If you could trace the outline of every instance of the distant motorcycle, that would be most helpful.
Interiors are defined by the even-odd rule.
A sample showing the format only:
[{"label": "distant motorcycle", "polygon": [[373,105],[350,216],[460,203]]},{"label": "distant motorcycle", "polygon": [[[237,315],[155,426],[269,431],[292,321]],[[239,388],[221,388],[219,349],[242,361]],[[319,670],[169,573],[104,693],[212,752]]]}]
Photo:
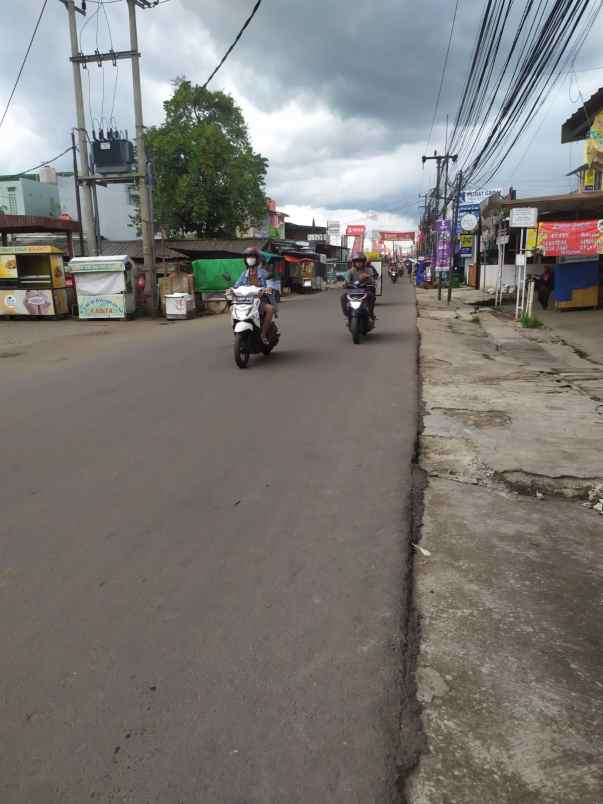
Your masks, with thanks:
[{"label": "distant motorcycle", "polygon": [[370,301],[369,296],[371,292],[371,288],[357,282],[345,289],[344,304],[344,309],[348,322],[348,327],[351,333],[354,344],[360,344],[361,336],[365,336],[374,328],[375,324],[370,312]]},{"label": "distant motorcycle", "polygon": [[261,354],[268,355],[278,343],[280,338],[280,331],[275,319],[272,323],[268,335],[268,344],[263,343],[260,336],[262,323],[261,312],[260,288],[253,286],[241,286],[227,292],[227,299],[231,304],[231,317],[234,336],[233,348],[236,365],[241,369],[247,368],[251,354]]},{"label": "distant motorcycle", "polygon": [[393,268],[389,268],[389,275],[392,282],[392,283],[396,283],[398,278],[398,273],[397,269]]}]

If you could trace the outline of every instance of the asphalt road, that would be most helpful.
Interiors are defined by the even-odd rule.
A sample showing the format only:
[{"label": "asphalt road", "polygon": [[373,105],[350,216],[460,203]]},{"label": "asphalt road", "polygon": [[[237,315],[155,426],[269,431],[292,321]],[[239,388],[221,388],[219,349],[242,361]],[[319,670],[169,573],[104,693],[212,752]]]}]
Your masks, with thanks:
[{"label": "asphalt road", "polygon": [[282,305],[283,341],[271,358],[257,357],[246,372],[234,367],[229,321],[224,317],[148,327],[145,338],[128,336],[139,324],[111,325],[106,337],[67,339],[36,355],[4,354],[5,382],[0,382],[2,479],[0,493],[0,801],[7,804],[82,804],[86,801],[179,804],[362,804],[395,801],[395,760],[399,743],[401,610],[408,529],[406,510],[416,423],[416,328],[413,291],[405,281],[386,290],[376,331],[361,346],[354,346],[340,316],[338,292],[332,291]]}]

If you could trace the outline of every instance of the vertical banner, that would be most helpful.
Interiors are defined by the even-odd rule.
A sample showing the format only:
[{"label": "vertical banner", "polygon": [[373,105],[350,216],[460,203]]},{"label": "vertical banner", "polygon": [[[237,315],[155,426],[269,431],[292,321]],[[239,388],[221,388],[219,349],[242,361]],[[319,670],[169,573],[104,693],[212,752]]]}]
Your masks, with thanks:
[{"label": "vertical banner", "polygon": [[341,228],[340,221],[334,220],[327,220],[327,226],[328,242],[332,245],[339,245],[341,238]]},{"label": "vertical banner", "polygon": [[447,220],[439,219],[436,226],[437,241],[436,250],[435,269],[441,271],[448,271],[450,267],[451,245],[451,221]]},{"label": "vertical banner", "polygon": [[364,252],[364,241],[366,229],[365,225],[348,225],[346,229],[346,237],[354,237],[354,243],[352,248],[352,252]]}]

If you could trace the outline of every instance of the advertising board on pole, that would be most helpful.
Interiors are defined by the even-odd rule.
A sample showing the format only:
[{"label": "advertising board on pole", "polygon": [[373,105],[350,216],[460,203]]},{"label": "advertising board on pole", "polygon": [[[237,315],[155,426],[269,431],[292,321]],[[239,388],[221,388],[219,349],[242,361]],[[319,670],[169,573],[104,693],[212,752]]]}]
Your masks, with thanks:
[{"label": "advertising board on pole", "polygon": [[448,271],[450,266],[451,244],[451,223],[449,220],[439,219],[436,225],[437,240],[435,266],[436,270],[443,271]]},{"label": "advertising board on pole", "polygon": [[346,229],[346,237],[355,237],[352,249],[355,252],[360,252],[364,250],[364,241],[366,229],[365,225],[348,225]]},{"label": "advertising board on pole", "polygon": [[327,230],[329,241],[331,245],[340,245],[341,227],[340,221],[336,220],[327,220]]},{"label": "advertising board on pole", "polygon": [[538,209],[534,207],[523,207],[519,208],[514,208],[510,210],[510,215],[509,224],[510,228],[520,228],[525,229],[537,227],[538,222]]},{"label": "advertising board on pole", "polygon": [[471,234],[461,233],[459,237],[460,249],[460,255],[463,257],[469,257],[473,255],[473,248],[474,236]]}]

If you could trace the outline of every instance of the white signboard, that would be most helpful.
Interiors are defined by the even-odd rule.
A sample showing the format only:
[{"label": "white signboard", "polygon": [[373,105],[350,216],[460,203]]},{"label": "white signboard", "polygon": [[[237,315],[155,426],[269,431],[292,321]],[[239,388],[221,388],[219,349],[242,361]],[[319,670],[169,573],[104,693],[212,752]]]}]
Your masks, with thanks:
[{"label": "white signboard", "polygon": [[502,195],[502,191],[499,187],[492,189],[488,189],[472,191],[465,191],[460,194],[459,200],[461,204],[478,204],[494,195]]},{"label": "white signboard", "polygon": [[538,224],[538,209],[533,207],[527,207],[525,208],[514,208],[510,210],[510,228],[535,228]]},{"label": "white signboard", "polygon": [[327,233],[310,233],[312,234],[308,234],[308,241],[311,242],[322,242],[326,241],[327,237]]},{"label": "white signboard", "polygon": [[332,245],[340,245],[341,239],[341,226],[340,221],[331,220],[327,220],[327,224],[328,242]]},{"label": "white signboard", "polygon": [[461,216],[460,223],[461,229],[465,232],[473,232],[477,227],[479,221],[476,215],[472,213],[466,213]]}]

